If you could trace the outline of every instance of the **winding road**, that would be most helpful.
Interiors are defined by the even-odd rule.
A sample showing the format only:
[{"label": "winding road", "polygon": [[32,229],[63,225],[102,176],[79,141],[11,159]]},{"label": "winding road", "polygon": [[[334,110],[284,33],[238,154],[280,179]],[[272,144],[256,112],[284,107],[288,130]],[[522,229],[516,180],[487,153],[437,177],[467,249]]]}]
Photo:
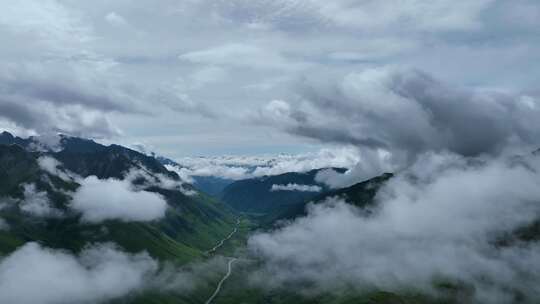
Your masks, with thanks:
[{"label": "winding road", "polygon": [[232,267],[233,263],[238,259],[235,258],[230,258],[229,262],[228,263],[228,269],[226,274],[225,275],[218,284],[216,289],[212,295],[205,303],[206,304],[210,304],[219,293],[221,289],[224,282],[228,279],[232,272]]},{"label": "winding road", "polygon": [[225,238],[219,242],[216,246],[209,250],[204,253],[209,254],[210,254],[214,252],[222,246],[223,246],[225,241],[229,240],[238,230],[238,226],[240,223],[240,219],[238,219],[236,225],[236,226],[232,232]]},{"label": "winding road", "polygon": [[[228,264],[228,268],[227,272],[217,285],[216,289],[209,299],[204,303],[206,304],[210,304],[219,293],[225,281],[228,279],[232,272],[232,267],[233,263],[238,259],[236,258],[230,258]],[[238,227],[240,223],[240,219],[237,219],[236,226],[232,232],[225,238],[219,242],[216,246],[206,252],[206,254],[210,254],[213,253],[222,246],[224,245],[225,241],[229,240],[238,230]]]}]

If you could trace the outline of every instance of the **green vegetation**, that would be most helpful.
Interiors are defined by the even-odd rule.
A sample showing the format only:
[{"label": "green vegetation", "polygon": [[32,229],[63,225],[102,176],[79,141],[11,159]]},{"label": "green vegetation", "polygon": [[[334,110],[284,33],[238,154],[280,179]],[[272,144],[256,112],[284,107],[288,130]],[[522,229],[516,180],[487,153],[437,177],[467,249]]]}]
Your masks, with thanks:
[{"label": "green vegetation", "polygon": [[[326,169],[318,169],[303,173],[292,172],[274,176],[268,176],[238,181],[231,184],[224,189],[222,195],[222,200],[240,212],[259,213],[267,213],[282,209],[299,202],[310,199],[316,196],[319,192],[285,191],[271,191],[272,185],[285,185],[289,184],[310,185],[316,185],[320,187],[324,190],[328,190],[326,186],[316,181],[315,178],[320,171]],[[343,173],[343,170],[334,168],[333,169]]]},{"label": "green vegetation", "polygon": [[386,173],[382,175],[353,185],[349,187],[324,192],[310,199],[305,200],[293,203],[283,208],[274,211],[263,217],[261,221],[264,227],[269,227],[279,220],[290,220],[307,215],[306,210],[306,205],[311,202],[316,203],[314,204],[320,203],[330,198],[339,198],[344,200],[348,203],[363,208],[372,206],[374,198],[379,188],[394,175],[390,173]]},{"label": "green vegetation", "polygon": [[[395,304],[469,303],[470,287],[446,282],[436,282],[434,286],[445,298],[435,298],[407,290],[394,293],[377,290],[360,289],[357,285],[339,289],[331,293],[307,292],[309,285],[273,288],[263,280],[254,284],[253,275],[260,271],[262,262],[246,253],[246,247],[250,234],[257,229],[272,229],[277,221],[294,219],[306,215],[306,205],[310,202],[317,204],[334,197],[340,198],[351,204],[363,208],[373,206],[377,190],[394,175],[388,173],[343,189],[332,190],[325,188],[323,193],[291,191],[270,192],[271,185],[291,183],[313,185],[318,170],[302,173],[291,173],[270,177],[240,181],[229,185],[224,192],[225,204],[206,194],[187,195],[181,191],[149,186],[143,190],[159,194],[166,199],[169,207],[164,218],[151,222],[124,222],[111,220],[98,224],[81,223],[79,214],[74,213],[69,207],[72,193],[81,186],[75,181],[66,181],[43,170],[38,164],[38,158],[44,155],[52,156],[61,161],[65,168],[83,177],[95,175],[102,179],[121,178],[132,168],[143,168],[151,174],[163,174],[174,180],[180,179],[175,173],[170,172],[156,159],[120,146],[104,146],[91,141],[66,137],[62,139],[65,149],[61,152],[29,152],[25,147],[30,143],[3,133],[0,138],[0,217],[9,226],[8,230],[0,230],[0,255],[6,255],[28,242],[37,242],[47,247],[58,248],[77,253],[89,244],[111,242],[128,252],[136,253],[145,251],[155,259],[194,273],[197,277],[194,288],[185,290],[141,290],[126,298],[114,300],[111,304],[190,304],[205,303],[227,271],[227,257],[237,257],[232,273],[213,303],[218,304]],[[25,214],[20,207],[20,200],[24,198],[25,184],[33,184],[39,192],[45,192],[55,208],[62,210],[66,215],[58,218],[41,218]],[[540,221],[509,233],[496,242],[498,246],[510,246],[518,242],[539,241]],[[207,252],[225,239],[215,251]],[[195,265],[207,265],[202,272]],[[244,212],[240,217],[233,207]]]},{"label": "green vegetation", "polygon": [[[169,208],[164,219],[148,223],[127,223],[116,221],[107,221],[99,225],[81,224],[78,216],[68,209],[71,194],[80,186],[75,182],[67,182],[42,170],[36,160],[43,155],[51,155],[66,162],[64,166],[83,177],[95,175],[105,178],[121,177],[128,169],[142,165],[152,173],[165,174],[173,178],[179,178],[173,173],[168,171],[156,160],[131,150],[118,146],[105,147],[94,142],[80,139],[64,138],[65,149],[59,153],[50,153],[29,152],[19,145],[0,145],[0,198],[4,201],[0,216],[9,226],[9,231],[0,231],[0,251],[4,254],[11,252],[24,243],[34,241],[48,247],[66,249],[76,253],[89,243],[106,242],[113,242],[129,252],[147,251],[150,255],[161,260],[169,260],[180,265],[203,257],[204,251],[226,236],[234,227],[236,218],[231,209],[203,194],[188,196],[179,191],[168,190],[155,187],[148,188],[147,191],[159,193],[167,200]],[[54,207],[64,211],[67,216],[59,218],[37,218],[24,213],[19,208],[18,201],[24,197],[24,188],[25,184],[34,184],[37,190],[46,192]]]},{"label": "green vegetation", "polygon": [[366,290],[362,291],[351,286],[351,288],[336,290],[332,293],[313,293],[301,292],[298,286],[294,286],[279,288],[270,288],[266,286],[251,284],[249,275],[258,267],[256,263],[249,261],[239,261],[235,266],[233,274],[225,284],[220,294],[215,300],[215,304],[298,304],[452,304],[456,304],[461,303],[457,297],[440,298],[436,298],[416,293],[405,291],[399,294],[389,292],[373,290]]}]

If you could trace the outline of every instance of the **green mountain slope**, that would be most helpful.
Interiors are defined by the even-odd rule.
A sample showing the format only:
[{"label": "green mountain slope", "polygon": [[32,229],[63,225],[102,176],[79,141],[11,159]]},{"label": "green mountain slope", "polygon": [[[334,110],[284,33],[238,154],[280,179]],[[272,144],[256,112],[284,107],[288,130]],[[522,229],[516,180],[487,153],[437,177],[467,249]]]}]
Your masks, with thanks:
[{"label": "green mountain slope", "polygon": [[279,209],[265,216],[263,222],[267,225],[271,224],[279,220],[288,220],[307,215],[306,210],[307,204],[311,202],[316,203],[320,203],[330,198],[337,198],[345,200],[348,203],[360,207],[366,207],[372,205],[375,196],[379,188],[388,180],[394,176],[390,173],[386,173],[382,175],[353,185],[349,187],[327,191],[312,198],[291,204],[285,208]]},{"label": "green mountain slope", "polygon": [[217,177],[211,176],[193,176],[194,181],[193,186],[203,192],[213,196],[220,199],[226,187],[235,182],[234,180]]},{"label": "green mountain slope", "polygon": [[[176,174],[169,172],[158,162],[152,158],[131,150],[118,146],[103,146],[91,141],[76,139],[68,139],[64,150],[60,152],[28,152],[18,144],[0,145],[0,197],[3,202],[0,217],[9,225],[9,230],[0,230],[0,253],[9,253],[25,242],[36,241],[48,247],[62,248],[76,252],[89,243],[100,242],[113,242],[130,252],[148,251],[153,257],[184,263],[203,255],[203,252],[230,233],[235,223],[235,216],[229,208],[201,193],[189,197],[180,191],[149,187],[146,191],[158,193],[166,199],[168,207],[165,218],[152,222],[131,222],[107,221],[100,224],[81,224],[79,220],[80,216],[69,209],[70,196],[79,186],[76,181],[68,182],[41,169],[37,161],[40,156],[47,155],[54,157],[63,163],[65,168],[83,177],[95,175],[101,178],[120,178],[133,167],[144,167],[152,174],[165,174],[173,179],[179,179]],[[67,216],[59,218],[37,218],[24,213],[20,207],[20,201],[24,196],[24,186],[28,184],[34,184],[37,191],[44,191],[54,207],[65,212]]]},{"label": "green mountain slope", "polygon": [[294,191],[271,191],[273,185],[286,185],[291,184],[319,186],[323,190],[327,190],[326,186],[320,183],[315,180],[316,174],[325,169],[318,169],[303,173],[298,173],[292,172],[274,176],[267,176],[256,178],[237,181],[226,187],[223,192],[222,196],[222,200],[237,210],[242,212],[257,213],[268,213],[285,208],[291,204],[303,201],[317,196],[320,192]]}]

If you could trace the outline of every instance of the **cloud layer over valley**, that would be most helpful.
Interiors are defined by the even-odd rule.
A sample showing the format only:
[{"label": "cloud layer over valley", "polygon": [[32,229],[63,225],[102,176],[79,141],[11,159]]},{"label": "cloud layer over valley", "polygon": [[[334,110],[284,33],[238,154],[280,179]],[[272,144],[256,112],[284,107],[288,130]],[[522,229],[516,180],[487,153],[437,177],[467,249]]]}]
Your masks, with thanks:
[{"label": "cloud layer over valley", "polygon": [[358,150],[352,147],[344,147],[338,148],[334,147],[321,150],[315,153],[287,154],[259,156],[234,156],[202,157],[191,157],[179,158],[177,161],[180,166],[167,165],[168,169],[177,173],[187,181],[192,182],[191,176],[213,176],[222,178],[235,180],[266,176],[267,175],[277,175],[289,172],[306,172],[314,169],[327,168],[350,168],[355,166],[362,158]]},{"label": "cloud layer over valley", "polygon": [[375,208],[369,213],[336,199],[331,199],[322,204],[311,206],[307,217],[301,218],[273,232],[261,233],[252,237],[249,242],[250,249],[266,263],[263,271],[254,277],[272,286],[312,286],[311,292],[339,290],[348,286],[355,286],[360,290],[380,289],[398,292],[411,289],[444,296],[444,290],[436,288],[438,283],[450,283],[463,288],[464,301],[476,300],[480,303],[509,303],[519,294],[530,300],[539,297],[540,249],[536,242],[526,243],[517,239],[514,232],[533,225],[540,214],[540,158],[528,156],[514,159],[492,158],[482,160],[467,159],[455,154],[429,154],[424,155],[410,168],[389,181],[377,194]]}]

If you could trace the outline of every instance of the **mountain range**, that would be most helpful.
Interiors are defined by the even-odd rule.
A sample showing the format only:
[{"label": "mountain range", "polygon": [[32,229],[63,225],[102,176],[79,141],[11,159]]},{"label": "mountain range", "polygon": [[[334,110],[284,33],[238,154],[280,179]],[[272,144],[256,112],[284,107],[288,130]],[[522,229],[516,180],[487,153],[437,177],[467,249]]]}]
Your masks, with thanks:
[{"label": "mountain range", "polygon": [[[376,207],[376,192],[395,176],[391,173],[386,173],[345,188],[333,189],[317,179],[318,174],[329,169],[345,175],[346,169],[338,168],[324,168],[303,172],[292,172],[235,181],[211,176],[193,176],[193,184],[188,183],[176,173],[167,169],[169,165],[178,166],[173,160],[147,155],[119,145],[103,145],[92,140],[61,135],[54,140],[35,137],[23,138],[5,132],[0,134],[0,256],[8,256],[31,241],[51,250],[61,250],[77,255],[93,244],[114,244],[126,252],[134,254],[144,252],[163,265],[173,265],[180,267],[201,263],[218,269],[199,268],[209,272],[191,293],[169,293],[146,291],[110,302],[126,304],[141,303],[200,303],[205,301],[215,288],[213,284],[221,279],[215,256],[216,251],[228,255],[243,256],[249,234],[255,231],[277,231],[285,223],[307,216],[309,207],[337,199],[358,207],[368,218]],[[313,303],[311,299],[290,290],[276,290],[269,292],[252,286],[249,282],[261,261],[246,259],[237,266],[217,303]],[[341,291],[339,295],[325,294],[317,303],[440,303],[429,296],[405,293],[401,295],[379,291],[359,295],[353,292]],[[508,231],[494,240],[493,247],[506,248],[540,240],[540,225],[538,220],[515,231]],[[154,209],[137,210],[141,207],[131,201],[146,200],[165,203],[166,209],[154,214]],[[91,190],[91,196],[97,206],[77,206],[87,188]],[[453,292],[463,287],[442,282],[438,287]],[[122,199],[119,193],[124,193],[129,199]]]},{"label": "mountain range", "polygon": [[[322,192],[330,190],[325,184],[317,181],[316,177],[318,173],[326,169],[317,169],[306,172],[293,172],[272,176],[267,176],[237,181],[224,188],[221,197],[224,202],[230,205],[237,211],[251,213],[268,213],[285,206],[315,197]],[[343,169],[336,169],[343,173]]]},{"label": "mountain range", "polygon": [[[69,205],[74,192],[81,187],[80,180],[63,179],[40,166],[40,158],[49,157],[58,160],[58,165],[54,169],[60,172],[70,172],[84,179],[94,175],[100,180],[123,179],[131,170],[143,170],[147,174],[141,179],[149,179],[164,176],[173,181],[179,182],[179,177],[174,173],[169,171],[154,158],[118,145],[105,146],[90,140],[61,136],[59,151],[45,150],[36,151],[32,148],[36,139],[22,139],[5,132],[0,137],[0,195],[3,199],[3,207],[0,211],[0,217],[7,223],[9,230],[0,232],[0,252],[9,253],[25,242],[34,241],[49,247],[68,249],[77,252],[86,244],[92,242],[113,242],[133,253],[146,249],[153,257],[185,262],[204,255],[204,251],[210,248],[232,230],[235,222],[235,215],[230,208],[202,193],[196,192],[192,195],[185,194],[194,188],[190,185],[182,185],[182,191],[158,185],[146,184],[143,180],[133,181],[140,184],[145,192],[154,193],[164,198],[167,203],[167,211],[162,219],[146,222],[129,222],[118,220],[108,220],[98,224],[80,222],[81,215],[70,210]],[[25,200],[25,188],[32,184],[36,193],[44,193],[47,200],[51,202],[52,207],[66,215],[55,217],[39,216],[31,216],[22,209],[20,204]]]}]

